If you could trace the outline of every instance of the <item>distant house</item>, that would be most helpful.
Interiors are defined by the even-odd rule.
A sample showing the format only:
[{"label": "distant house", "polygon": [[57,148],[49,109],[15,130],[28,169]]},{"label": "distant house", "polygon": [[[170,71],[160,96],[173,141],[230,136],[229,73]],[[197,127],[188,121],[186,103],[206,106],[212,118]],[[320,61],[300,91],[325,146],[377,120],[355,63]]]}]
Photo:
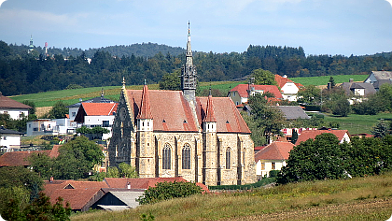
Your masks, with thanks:
[{"label": "distant house", "polygon": [[348,96],[353,96],[368,97],[368,96],[376,93],[376,91],[374,87],[371,83],[363,82],[353,82],[353,81],[351,78],[349,82],[345,82],[340,85],[341,88],[345,91]]},{"label": "distant house", "polygon": [[10,119],[18,120],[22,118],[22,117],[26,117],[29,115],[29,111],[28,111],[31,107],[27,105],[23,104],[5,96],[4,97],[0,91],[0,114],[7,114],[12,118]]},{"label": "distant house", "polygon": [[304,119],[310,119],[310,118],[300,106],[276,106],[275,108],[279,109],[281,110],[283,114],[286,119],[287,120]]},{"label": "distant house", "polygon": [[36,119],[38,120],[29,121],[27,122],[27,126],[26,135],[29,136],[48,135],[58,135],[59,130],[58,129],[56,120],[50,119]]},{"label": "distant house", "polygon": [[392,71],[372,71],[372,72],[364,82],[365,83],[371,83],[376,91],[378,91],[381,85],[386,83],[391,84],[392,84]]},{"label": "distant house", "polygon": [[286,166],[286,161],[289,156],[289,152],[293,149],[294,145],[291,142],[275,141],[259,151],[255,154],[256,170],[256,174],[259,180],[260,179],[265,176],[269,176],[270,170],[281,170],[282,166]]},{"label": "distant house", "polygon": [[112,127],[117,109],[118,103],[82,103],[75,118],[75,122],[83,125],[89,128],[93,128],[99,126],[107,129],[111,132],[108,134],[104,134],[103,139],[107,139],[111,137],[112,133]]},{"label": "distant house", "polygon": [[303,85],[299,83],[294,83],[292,80],[288,79],[286,75],[282,76],[276,74],[275,77],[275,81],[276,81],[284,100],[293,101],[297,101],[297,95],[299,91],[300,88],[304,86]]},{"label": "distant house", "polygon": [[19,149],[20,147],[20,137],[23,134],[17,131],[7,129],[3,126],[0,126],[0,147],[2,148],[2,152],[8,152],[13,150],[11,149]]},{"label": "distant house", "polygon": [[299,136],[297,141],[296,141],[295,145],[299,145],[300,143],[305,141],[309,139],[315,139],[316,136],[325,133],[331,133],[335,135],[338,139],[341,142],[339,143],[348,142],[348,144],[351,140],[350,139],[350,135],[348,132],[348,130],[339,130],[325,129],[321,129],[323,130],[318,130],[302,131],[302,132]]},{"label": "distant house", "polygon": [[[139,203],[135,200],[139,197],[143,195],[144,191],[150,187],[155,187],[156,184],[160,182],[187,182],[186,180],[180,177],[174,177],[172,178],[105,178],[103,182],[89,181],[57,180],[45,181],[44,192],[49,197],[52,204],[56,203],[56,198],[61,197],[64,199],[64,203],[69,202],[73,211],[86,211],[90,209],[102,209],[114,211],[117,210],[121,210],[138,207]],[[204,184],[196,183],[204,190],[208,193],[208,189]]]},{"label": "distant house", "polygon": [[273,85],[263,85],[243,84],[238,84],[238,85],[229,91],[228,95],[233,101],[236,106],[243,104],[248,102],[249,95],[254,95],[258,93],[262,95],[267,92],[273,94],[276,99],[281,99],[283,98],[277,86]]}]

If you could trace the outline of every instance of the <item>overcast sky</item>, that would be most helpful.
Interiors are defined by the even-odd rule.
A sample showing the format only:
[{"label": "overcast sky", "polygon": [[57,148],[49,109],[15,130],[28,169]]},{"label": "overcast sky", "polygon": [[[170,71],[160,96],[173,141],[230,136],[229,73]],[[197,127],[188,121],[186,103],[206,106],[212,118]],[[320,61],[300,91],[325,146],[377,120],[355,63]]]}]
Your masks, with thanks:
[{"label": "overcast sky", "polygon": [[249,45],[303,47],[306,54],[353,55],[373,54],[379,52],[392,51],[392,5],[385,0],[110,0],[0,0],[0,40],[11,43],[28,45],[32,34],[35,46],[43,47],[46,41],[52,47],[65,47],[87,49],[118,45],[129,45],[137,43],[149,42],[185,48],[187,37],[187,21],[191,21],[192,50],[210,52],[244,52]]}]

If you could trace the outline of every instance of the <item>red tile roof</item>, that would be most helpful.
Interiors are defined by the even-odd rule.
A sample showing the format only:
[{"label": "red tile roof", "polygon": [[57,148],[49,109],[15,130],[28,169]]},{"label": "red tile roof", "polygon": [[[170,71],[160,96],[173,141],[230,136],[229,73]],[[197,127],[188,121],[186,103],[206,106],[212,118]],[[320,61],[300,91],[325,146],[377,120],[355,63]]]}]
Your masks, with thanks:
[{"label": "red tile roof", "polygon": [[[262,93],[268,92],[274,94],[275,98],[283,98],[277,86],[273,85],[253,85],[254,89],[260,91],[265,91]],[[240,97],[248,97],[249,84],[238,84],[237,86],[230,90],[230,92],[232,92],[236,91],[239,93]]]},{"label": "red tile roof", "polygon": [[[226,97],[212,97],[213,102],[214,104],[214,108],[215,116],[217,124],[217,132],[246,133],[251,133],[247,125],[243,119],[241,115],[231,99],[232,98]],[[207,97],[196,97],[197,108],[197,112],[198,118],[200,122],[199,123],[201,126],[201,120],[205,116],[207,107]]]},{"label": "red tile roof", "polygon": [[203,122],[216,122],[216,120],[214,110],[212,95],[209,95],[207,101],[206,115],[204,119],[203,118]]},{"label": "red tile roof", "polygon": [[255,154],[255,161],[257,162],[260,160],[287,160],[289,156],[289,152],[293,149],[294,145],[290,142],[279,141],[275,141],[267,146],[266,147]]},{"label": "red tile roof", "polygon": [[[196,110],[198,119],[198,123],[193,116],[191,107],[184,97],[182,91],[149,90],[150,108],[152,117],[154,120],[154,131],[174,131],[197,132],[199,127],[200,127],[207,112],[207,97],[196,97]],[[232,101],[229,97],[212,97],[213,107],[217,124],[217,132],[228,132],[251,133],[242,117]],[[127,94],[129,105],[132,109],[132,113],[135,118],[137,116],[141,107],[142,91],[138,90],[127,90]],[[226,124],[229,124],[229,130]]]},{"label": "red tile roof", "polygon": [[345,134],[349,135],[348,130],[310,130],[308,131],[302,131],[302,132],[299,136],[297,141],[296,141],[295,145],[299,145],[300,143],[305,141],[309,139],[315,139],[315,137],[321,134],[326,133],[331,133],[335,135],[338,139],[340,142],[343,139]]},{"label": "red tile roof", "polygon": [[30,165],[29,161],[26,159],[33,154],[42,154],[42,153],[46,154],[50,157],[56,157],[59,155],[58,148],[62,145],[55,145],[52,150],[34,151],[25,151],[7,152],[0,156],[0,167],[7,166],[25,166],[25,167]]},{"label": "red tile roof", "polygon": [[286,77],[283,77],[279,75],[275,74],[275,80],[277,83],[278,87],[282,88],[287,82],[294,82]]},{"label": "red tile roof", "polygon": [[113,112],[116,112],[118,104],[119,103],[82,103],[81,106],[84,110],[87,116],[106,116],[113,115]]},{"label": "red tile roof", "polygon": [[142,93],[142,100],[141,107],[138,114],[137,119],[153,119],[152,114],[151,116],[150,103],[148,87],[147,85],[144,85]]},{"label": "red tile roof", "polygon": [[5,96],[3,96],[0,92],[0,108],[13,109],[27,109],[31,108],[31,107],[22,103],[16,101],[12,99]]}]

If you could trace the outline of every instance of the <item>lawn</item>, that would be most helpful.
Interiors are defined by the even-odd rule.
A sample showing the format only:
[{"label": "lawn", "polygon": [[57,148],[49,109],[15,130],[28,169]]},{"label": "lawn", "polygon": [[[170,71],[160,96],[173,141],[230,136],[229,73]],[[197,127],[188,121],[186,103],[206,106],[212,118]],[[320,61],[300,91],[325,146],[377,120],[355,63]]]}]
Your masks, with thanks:
[{"label": "lawn", "polygon": [[310,85],[327,85],[329,81],[330,77],[333,77],[335,83],[339,83],[348,82],[351,78],[355,81],[359,81],[363,82],[369,76],[367,75],[336,75],[334,76],[328,76],[308,77],[301,77],[289,78],[293,81],[297,83],[300,83],[305,86]]},{"label": "lawn", "polygon": [[381,119],[387,119],[392,120],[392,114],[390,113],[380,113],[377,115],[363,115],[351,114],[347,117],[336,117],[330,114],[331,115],[326,115],[324,119],[327,126],[329,122],[338,122],[340,125],[339,129],[348,130],[350,134],[355,134],[366,133],[371,134],[372,127],[376,126],[377,121]]}]

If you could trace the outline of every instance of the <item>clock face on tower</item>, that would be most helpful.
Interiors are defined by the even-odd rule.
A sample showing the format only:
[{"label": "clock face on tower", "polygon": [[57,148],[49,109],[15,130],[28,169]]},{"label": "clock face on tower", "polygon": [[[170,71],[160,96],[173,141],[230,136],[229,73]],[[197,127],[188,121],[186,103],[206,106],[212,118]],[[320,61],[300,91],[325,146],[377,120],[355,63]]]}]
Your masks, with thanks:
[{"label": "clock face on tower", "polygon": [[126,118],[126,110],[123,106],[120,110],[119,114],[120,116],[121,121],[124,121]]}]

